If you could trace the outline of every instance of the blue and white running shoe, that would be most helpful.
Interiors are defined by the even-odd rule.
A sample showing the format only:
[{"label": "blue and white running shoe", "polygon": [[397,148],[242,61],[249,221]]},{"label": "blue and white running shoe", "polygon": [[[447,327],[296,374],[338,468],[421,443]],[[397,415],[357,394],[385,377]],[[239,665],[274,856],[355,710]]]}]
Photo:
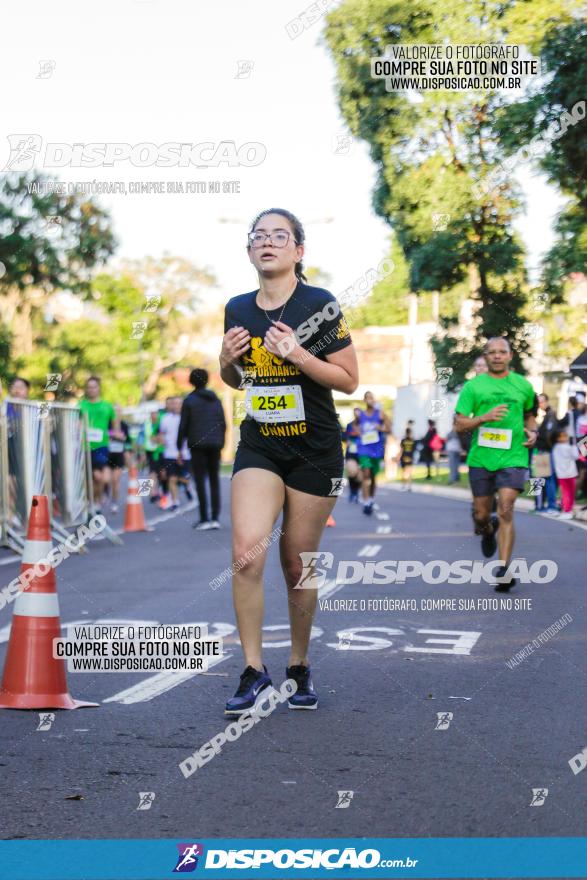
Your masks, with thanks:
[{"label": "blue and white running shoe", "polygon": [[318,698],[313,686],[310,667],[299,665],[295,665],[286,668],[286,677],[295,681],[297,685],[297,691],[288,698],[288,705],[290,709],[298,709],[313,710],[317,709],[318,703]]},{"label": "blue and white running shoe", "polygon": [[239,715],[253,708],[261,693],[268,687],[272,685],[271,679],[267,673],[267,668],[263,666],[264,672],[260,672],[251,666],[247,666],[240,677],[240,683],[234,697],[228,700],[225,707],[225,714]]}]

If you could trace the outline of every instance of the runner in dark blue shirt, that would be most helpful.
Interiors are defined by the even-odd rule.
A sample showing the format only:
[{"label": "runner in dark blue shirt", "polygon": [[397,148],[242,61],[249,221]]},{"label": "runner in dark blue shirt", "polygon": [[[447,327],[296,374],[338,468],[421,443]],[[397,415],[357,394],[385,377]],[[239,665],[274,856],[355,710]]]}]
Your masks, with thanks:
[{"label": "runner in dark blue shirt", "polygon": [[376,478],[383,462],[385,451],[385,434],[390,432],[390,424],[388,419],[376,403],[374,396],[369,390],[364,396],[366,407],[365,411],[361,411],[360,420],[360,435],[357,448],[359,459],[359,465],[362,471],[362,482],[363,512],[367,515],[372,515],[376,488]]}]

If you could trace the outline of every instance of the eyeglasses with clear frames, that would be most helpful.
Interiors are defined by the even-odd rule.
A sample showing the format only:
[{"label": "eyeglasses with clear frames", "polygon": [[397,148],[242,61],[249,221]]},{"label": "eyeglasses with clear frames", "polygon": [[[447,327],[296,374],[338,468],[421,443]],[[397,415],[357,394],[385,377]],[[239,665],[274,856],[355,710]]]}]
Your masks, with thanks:
[{"label": "eyeglasses with clear frames", "polygon": [[252,232],[248,234],[249,245],[253,248],[259,248],[264,246],[268,239],[272,245],[278,248],[286,247],[289,241],[290,233],[284,230],[278,230],[271,233],[265,233],[258,231]]}]

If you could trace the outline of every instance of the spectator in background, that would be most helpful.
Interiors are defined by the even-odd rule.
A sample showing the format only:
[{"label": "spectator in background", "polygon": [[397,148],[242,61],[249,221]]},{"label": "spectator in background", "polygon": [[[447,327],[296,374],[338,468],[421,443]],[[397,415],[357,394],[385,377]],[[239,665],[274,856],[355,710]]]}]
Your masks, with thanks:
[{"label": "spectator in background", "polygon": [[437,432],[432,438],[430,442],[430,447],[432,451],[433,458],[435,465],[435,475],[438,480],[439,474],[440,454],[444,447],[444,440]]},{"label": "spectator in background", "polygon": [[577,422],[580,415],[582,415],[582,410],[576,396],[571,396],[568,400],[567,412],[563,418],[559,420],[558,427],[566,430],[569,437],[569,442],[573,443],[576,442],[577,432]]},{"label": "spectator in background", "polygon": [[[208,372],[204,369],[195,369],[191,371],[189,380],[194,389],[183,401],[177,440],[180,449],[186,439],[191,453],[192,468],[199,502],[200,521],[193,525],[198,530],[220,529],[219,517],[221,508],[220,493],[220,454],[225,442],[226,424],[222,403],[214,391],[206,387],[208,383]],[[206,488],[206,477],[210,485],[211,519],[207,518],[209,509]]]},{"label": "spectator in background", "polygon": [[[9,502],[11,509],[14,509],[19,488],[16,477],[19,472],[18,451],[18,434],[21,424],[22,407],[19,407],[8,401],[6,405],[8,458],[9,477],[8,481],[9,487]],[[28,380],[22,377],[15,377],[9,385],[8,392],[11,398],[22,400],[28,399],[30,390],[30,384]]]},{"label": "spectator in background", "polygon": [[538,431],[535,447],[530,460],[531,473],[533,477],[544,479],[544,485],[540,493],[535,496],[535,510],[550,515],[559,515],[556,503],[557,483],[552,455],[552,433],[555,429],[557,424],[556,415],[550,406],[548,396],[541,393],[538,397],[538,411],[537,415]]},{"label": "spectator in background", "polygon": [[459,468],[463,451],[460,440],[460,436],[454,427],[456,416],[453,416],[453,425],[446,438],[445,448],[447,453],[449,465],[449,485],[460,482]]},{"label": "spectator in background", "polygon": [[579,451],[575,444],[569,445],[569,435],[567,430],[558,428],[553,434],[553,448],[552,452],[555,471],[561,488],[562,508],[560,519],[572,519],[576,488],[577,468],[577,460],[579,456]]},{"label": "spectator in background", "polygon": [[385,472],[386,479],[391,480],[395,480],[397,475],[398,461],[398,457],[401,452],[401,447],[400,442],[391,432],[387,436],[387,440],[385,446],[384,458]]},{"label": "spectator in background", "polygon": [[420,442],[422,447],[420,454],[420,462],[426,465],[427,471],[426,479],[428,480],[432,478],[431,471],[431,466],[434,459],[432,443],[433,439],[437,434],[435,423],[433,420],[428,420],[428,430]]},{"label": "spectator in background", "polygon": [[413,437],[411,427],[406,427],[405,435],[400,442],[400,450],[397,459],[401,468],[402,478],[402,491],[411,491],[412,487],[412,475],[416,442]]},{"label": "spectator in background", "polygon": [[[576,422],[576,439],[578,443],[587,436],[587,408],[585,404],[584,395],[577,393],[579,413]],[[580,455],[577,464],[578,468],[577,487],[577,497],[587,498],[587,461],[585,455]]]},{"label": "spectator in background", "polygon": [[[6,410],[8,425],[9,451],[9,458],[12,458],[11,448],[11,441],[17,428],[20,423],[21,410],[9,401],[7,401]],[[19,377],[15,377],[10,384],[8,389],[9,397],[20,400],[25,400],[29,398],[30,384],[26,379]],[[13,471],[11,463],[11,473]]]},{"label": "spectator in background", "polygon": [[30,390],[30,382],[26,379],[22,377],[15,377],[9,385],[9,396],[18,399],[28,399]]},{"label": "spectator in background", "polygon": [[487,362],[484,355],[480,355],[480,356],[476,358],[473,364],[473,368],[475,375],[479,375],[488,372],[488,367]]}]

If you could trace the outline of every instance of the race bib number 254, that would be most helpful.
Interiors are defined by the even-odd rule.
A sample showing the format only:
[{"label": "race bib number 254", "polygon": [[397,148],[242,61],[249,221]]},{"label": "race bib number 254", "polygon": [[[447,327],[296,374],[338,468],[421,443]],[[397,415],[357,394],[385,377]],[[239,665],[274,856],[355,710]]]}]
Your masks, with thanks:
[{"label": "race bib number 254", "polygon": [[305,414],[301,387],[294,385],[286,385],[284,386],[254,386],[247,388],[245,407],[247,414],[257,421],[264,422],[286,422],[301,421],[305,419]]}]

